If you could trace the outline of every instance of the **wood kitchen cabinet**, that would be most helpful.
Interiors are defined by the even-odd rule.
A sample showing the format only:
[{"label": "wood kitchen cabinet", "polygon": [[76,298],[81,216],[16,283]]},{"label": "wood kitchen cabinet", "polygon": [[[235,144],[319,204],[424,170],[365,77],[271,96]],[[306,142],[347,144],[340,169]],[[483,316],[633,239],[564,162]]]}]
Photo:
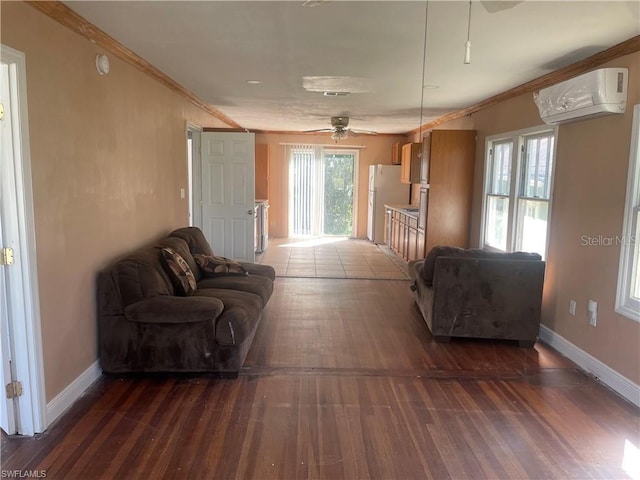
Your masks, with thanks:
[{"label": "wood kitchen cabinet", "polygon": [[255,144],[255,199],[268,200],[269,198],[269,144]]},{"label": "wood kitchen cabinet", "polygon": [[392,147],[391,165],[392,164],[397,165],[401,165],[402,161],[402,145],[400,142],[396,142]]},{"label": "wood kitchen cabinet", "polygon": [[420,143],[408,143],[402,146],[401,173],[401,183],[420,183],[421,169],[421,162],[420,155],[422,144]]},{"label": "wood kitchen cabinet", "polygon": [[418,238],[419,234],[418,229],[418,219],[416,215],[406,213],[401,210],[393,210],[391,217],[391,236],[389,246],[394,253],[408,261],[419,258]]},{"label": "wood kitchen cabinet", "polygon": [[473,186],[476,140],[476,131],[464,130],[433,130],[425,139],[425,151],[422,168],[426,173],[422,175],[420,198],[419,224],[424,227],[424,237],[423,245],[419,247],[419,257],[424,257],[435,245],[449,245],[468,248]]},{"label": "wood kitchen cabinet", "polygon": [[[418,210],[417,215],[399,207],[394,209],[389,217],[391,222],[389,246],[394,253],[408,261],[424,257],[435,245],[448,245],[468,248],[475,157],[476,131],[434,130],[425,136],[423,144],[404,144],[402,168],[404,179],[408,178],[415,188],[419,188],[418,195],[414,196]],[[415,172],[416,178],[411,178],[412,163],[418,162],[420,168]],[[417,154],[420,145],[424,145],[425,152],[420,159]]]}]

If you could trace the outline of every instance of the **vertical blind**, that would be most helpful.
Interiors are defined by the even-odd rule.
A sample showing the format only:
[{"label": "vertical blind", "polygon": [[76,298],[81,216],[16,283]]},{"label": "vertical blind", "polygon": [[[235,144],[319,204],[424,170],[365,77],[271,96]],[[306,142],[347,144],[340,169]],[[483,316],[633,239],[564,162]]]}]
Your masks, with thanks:
[{"label": "vertical blind", "polygon": [[319,145],[285,145],[285,157],[289,162],[289,236],[320,235],[322,230],[322,196],[318,190],[323,182],[322,153],[323,147]]}]

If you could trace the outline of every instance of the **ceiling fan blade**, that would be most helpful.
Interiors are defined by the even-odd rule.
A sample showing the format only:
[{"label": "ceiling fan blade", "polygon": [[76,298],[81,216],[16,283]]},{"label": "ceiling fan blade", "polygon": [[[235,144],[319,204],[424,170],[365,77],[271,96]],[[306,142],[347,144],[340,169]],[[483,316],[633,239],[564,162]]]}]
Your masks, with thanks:
[{"label": "ceiling fan blade", "polygon": [[362,130],[356,130],[348,129],[349,133],[353,136],[366,135],[377,135],[378,133],[374,131]]},{"label": "ceiling fan blade", "polygon": [[305,133],[311,133],[328,132],[332,132],[335,130],[331,128],[322,128],[324,129],[320,129],[306,130],[302,132]]}]

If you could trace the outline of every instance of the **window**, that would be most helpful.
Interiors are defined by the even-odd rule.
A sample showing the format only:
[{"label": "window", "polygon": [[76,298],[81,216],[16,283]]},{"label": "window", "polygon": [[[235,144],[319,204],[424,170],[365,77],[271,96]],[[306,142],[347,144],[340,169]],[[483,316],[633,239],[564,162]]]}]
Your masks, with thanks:
[{"label": "window", "polygon": [[481,243],[484,247],[501,251],[520,251],[537,252],[545,259],[553,173],[553,160],[555,152],[555,130],[544,127],[491,137],[487,139],[487,153],[482,236]]},{"label": "window", "polygon": [[634,114],[627,186],[627,192],[624,218],[623,233],[620,239],[621,253],[616,304],[616,311],[640,323],[640,105],[635,105]]}]

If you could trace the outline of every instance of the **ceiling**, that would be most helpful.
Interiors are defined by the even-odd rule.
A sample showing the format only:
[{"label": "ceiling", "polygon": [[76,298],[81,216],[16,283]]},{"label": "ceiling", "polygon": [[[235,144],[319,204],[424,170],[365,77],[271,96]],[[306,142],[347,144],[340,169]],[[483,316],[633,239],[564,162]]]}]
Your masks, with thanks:
[{"label": "ceiling", "polygon": [[[382,133],[406,133],[448,112],[456,111],[572,63],[640,34],[640,1],[471,1],[471,64],[463,64],[468,23],[469,1],[235,1],[66,1],[67,6],[247,130],[300,131],[330,127],[330,116],[350,116],[350,127]],[[324,90],[351,92],[346,96],[324,96]]]}]

